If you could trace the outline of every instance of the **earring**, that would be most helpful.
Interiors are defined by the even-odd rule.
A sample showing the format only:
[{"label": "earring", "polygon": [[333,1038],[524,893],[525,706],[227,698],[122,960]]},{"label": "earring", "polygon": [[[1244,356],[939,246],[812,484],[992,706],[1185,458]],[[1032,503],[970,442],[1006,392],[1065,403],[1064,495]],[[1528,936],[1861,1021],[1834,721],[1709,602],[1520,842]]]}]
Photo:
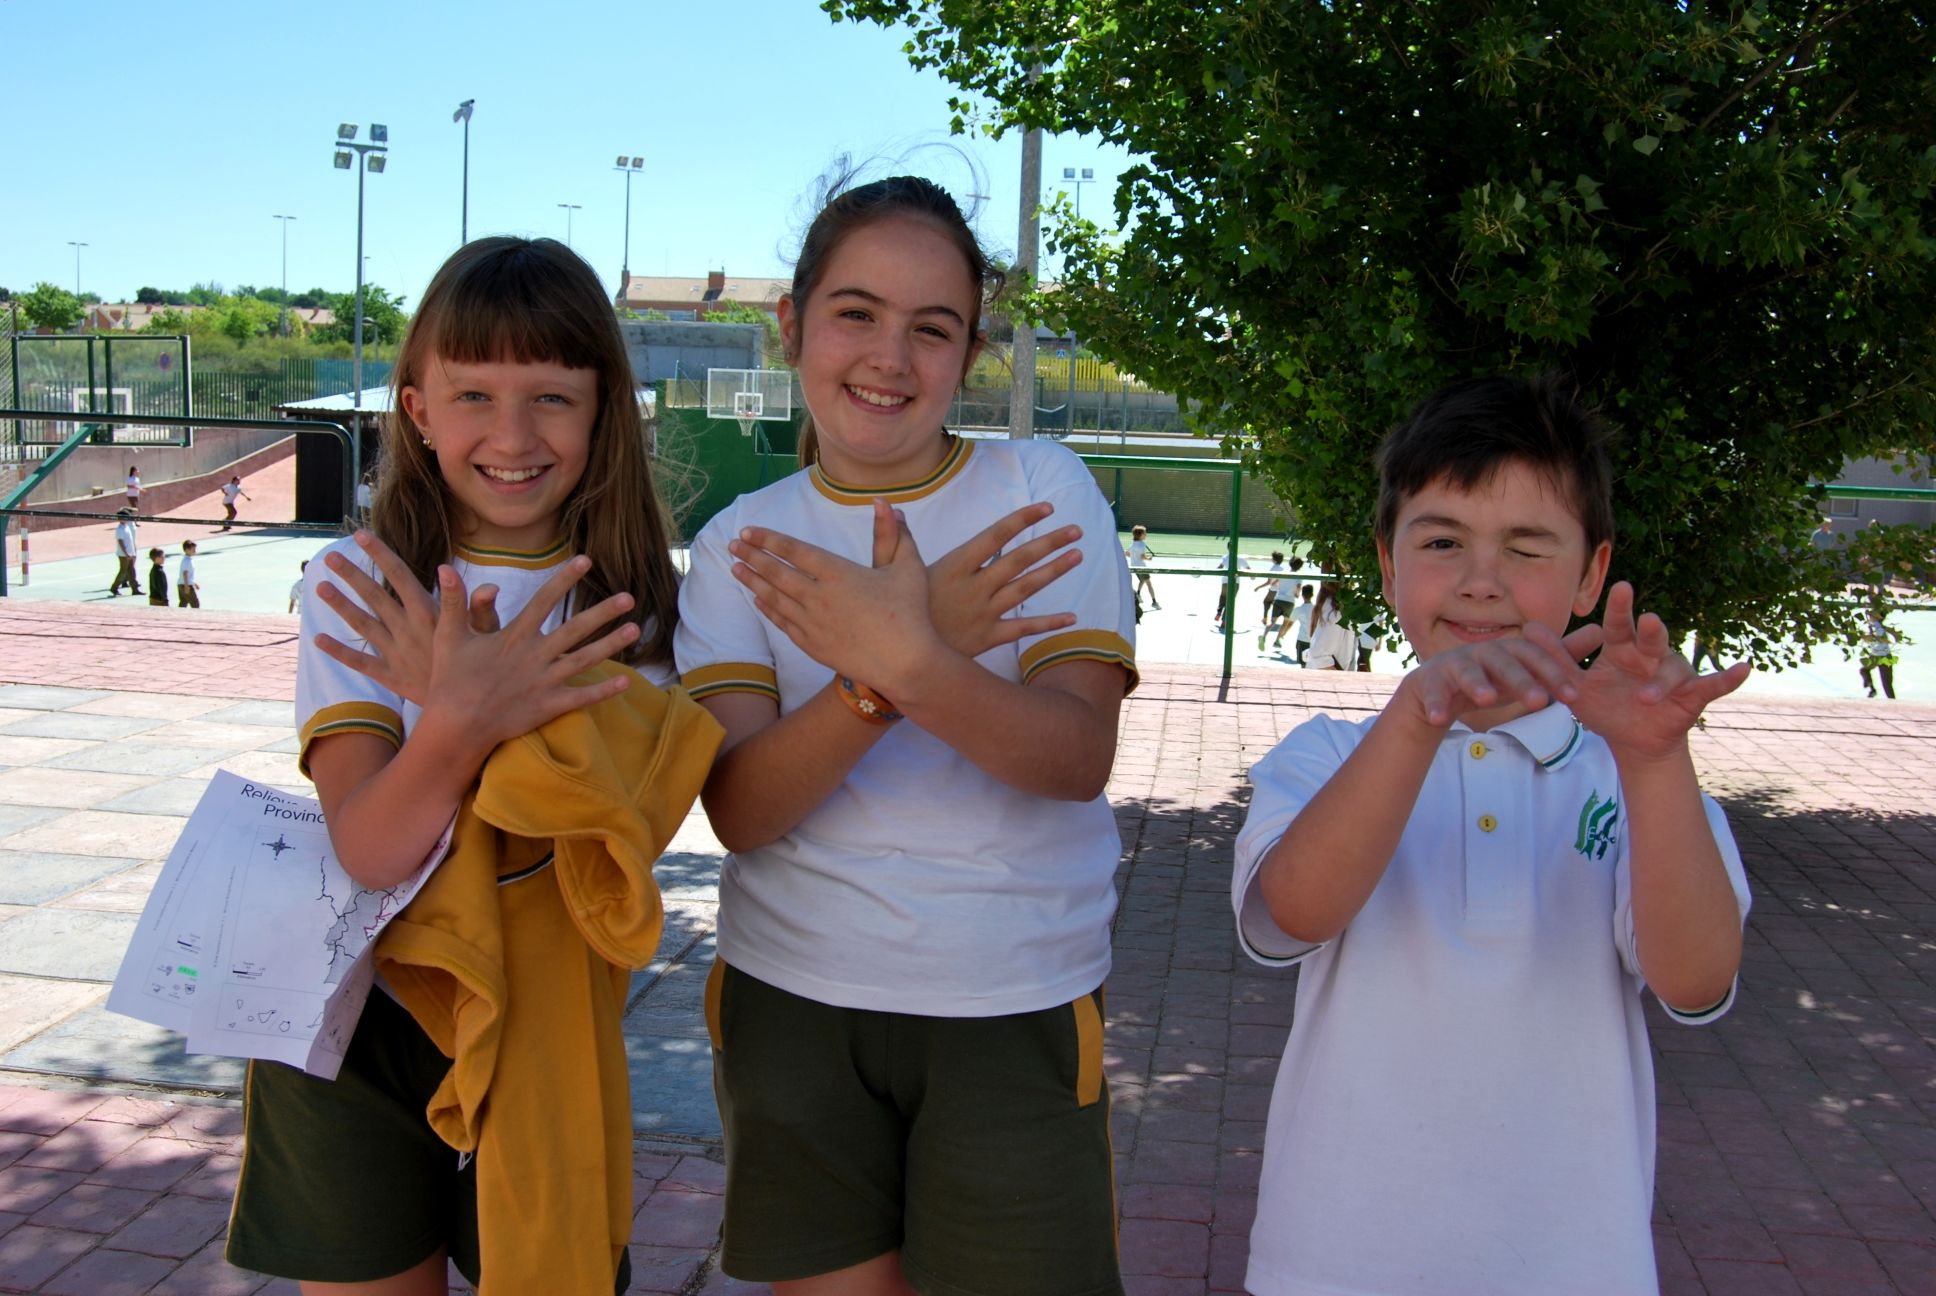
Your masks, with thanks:
[{"label": "earring", "polygon": [[420,439],[423,447],[429,450],[434,450],[434,445],[429,437],[420,435]]}]

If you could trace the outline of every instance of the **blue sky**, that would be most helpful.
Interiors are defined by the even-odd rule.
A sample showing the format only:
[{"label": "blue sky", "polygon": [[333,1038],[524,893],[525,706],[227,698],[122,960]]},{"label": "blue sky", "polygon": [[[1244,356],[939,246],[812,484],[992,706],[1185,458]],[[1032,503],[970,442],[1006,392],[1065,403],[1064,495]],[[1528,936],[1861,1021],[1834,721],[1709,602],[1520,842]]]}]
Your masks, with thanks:
[{"label": "blue sky", "polygon": [[[42,279],[75,288],[75,241],[81,241],[80,288],[123,301],[142,285],[184,289],[196,282],[277,286],[281,278],[281,213],[288,214],[288,287],[349,290],[355,262],[356,176],[330,164],[336,124],[381,122],[391,131],[387,172],[366,177],[365,238],[369,280],[414,298],[459,240],[462,134],[451,113],[464,98],[477,100],[470,136],[470,232],[565,236],[569,202],[572,242],[616,291],[623,252],[625,180],[612,166],[620,152],[647,159],[632,183],[631,270],[637,274],[785,274],[815,180],[838,154],[896,157],[957,193],[985,192],[977,224],[991,251],[1013,253],[1019,204],[1019,138],[948,137],[947,84],[908,67],[899,33],[829,21],[813,0],[647,0],[559,4],[341,0],[328,4],[0,0],[0,42],[8,69],[8,200],[0,204],[0,285],[21,293]],[[1104,211],[1126,153],[1074,137],[1049,137],[1044,144],[1045,195],[1053,198],[1063,166],[1094,166],[1099,182],[1081,191],[1086,215]]]}]

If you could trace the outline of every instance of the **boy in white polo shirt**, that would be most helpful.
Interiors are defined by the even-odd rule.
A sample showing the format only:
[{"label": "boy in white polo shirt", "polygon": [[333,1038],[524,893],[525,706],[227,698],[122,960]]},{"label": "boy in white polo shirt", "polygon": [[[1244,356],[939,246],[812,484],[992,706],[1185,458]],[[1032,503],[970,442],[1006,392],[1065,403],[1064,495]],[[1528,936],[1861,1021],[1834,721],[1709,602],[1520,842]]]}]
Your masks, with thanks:
[{"label": "boy in white polo shirt", "polygon": [[1302,962],[1294,1022],[1272,1101],[1246,1285],[1259,1296],[1656,1292],[1651,1226],[1655,1132],[1652,1065],[1638,991],[1648,986],[1678,1021],[1704,1023],[1730,1007],[1749,893],[1721,811],[1698,790],[1686,736],[1706,704],[1740,686],[1749,666],[1701,676],[1674,652],[1657,616],[1634,617],[1631,587],[1612,587],[1603,624],[1566,629],[1597,606],[1612,550],[1605,430],[1553,381],[1462,381],[1431,395],[1384,443],[1377,536],[1385,596],[1420,661],[1375,719],[1353,723],[1318,715],[1293,732],[1251,772],[1256,795],[1238,842],[1233,894],[1240,937],[1251,956],[1277,966]]}]

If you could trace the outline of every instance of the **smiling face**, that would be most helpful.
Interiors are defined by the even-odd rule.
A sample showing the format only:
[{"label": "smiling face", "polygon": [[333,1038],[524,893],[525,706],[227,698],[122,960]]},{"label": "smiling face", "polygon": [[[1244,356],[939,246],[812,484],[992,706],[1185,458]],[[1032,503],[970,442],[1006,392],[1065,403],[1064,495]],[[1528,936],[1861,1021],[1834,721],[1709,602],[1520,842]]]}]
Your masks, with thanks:
[{"label": "smiling face", "polygon": [[819,438],[820,463],[827,475],[845,484],[886,486],[920,479],[945,456],[944,420],[950,401],[978,350],[979,291],[958,246],[937,224],[915,216],[889,216],[852,230],[831,254],[804,304],[784,297],[778,306],[783,339],[799,371],[803,394]]},{"label": "smiling face", "polygon": [[538,551],[558,538],[562,508],[584,474],[599,406],[597,371],[544,362],[451,363],[434,357],[425,366],[421,384],[402,388],[403,410],[431,444],[441,474],[458,508],[458,540],[477,547]]},{"label": "smiling face", "polygon": [[1525,626],[1536,622],[1565,635],[1572,617],[1588,614],[1597,604],[1610,558],[1610,542],[1588,548],[1584,527],[1565,493],[1546,473],[1520,460],[1508,460],[1474,489],[1463,490],[1441,477],[1401,503],[1390,542],[1378,544],[1385,593],[1402,631],[1422,661],[1469,643],[1521,635]]}]

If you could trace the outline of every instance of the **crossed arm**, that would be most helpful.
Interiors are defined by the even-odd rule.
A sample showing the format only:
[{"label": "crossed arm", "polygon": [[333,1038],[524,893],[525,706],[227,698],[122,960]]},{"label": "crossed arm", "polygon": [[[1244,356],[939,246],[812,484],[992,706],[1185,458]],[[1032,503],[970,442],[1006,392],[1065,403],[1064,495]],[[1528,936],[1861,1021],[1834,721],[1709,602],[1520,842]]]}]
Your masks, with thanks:
[{"label": "crossed arm", "polygon": [[[1636,946],[1643,976],[1661,1000],[1687,1013],[1710,1007],[1724,999],[1739,965],[1742,934],[1734,894],[1707,820],[1687,742],[1688,732],[1707,704],[1739,687],[1752,669],[1746,662],[1703,676],[1670,649],[1665,626],[1651,613],[1634,619],[1632,587],[1622,582],[1609,595],[1605,622],[1560,637],[1544,627],[1528,626],[1525,637],[1472,645],[1435,657],[1407,676],[1363,741],[1265,854],[1257,879],[1273,921],[1296,940],[1319,944],[1337,936],[1367,902],[1395,852],[1442,736],[1459,715],[1515,701],[1530,711],[1560,700],[1609,744],[1619,771],[1627,809]],[[1601,651],[1589,669],[1577,662],[1597,648]]]},{"label": "crossed arm", "polygon": [[414,871],[461,803],[494,747],[573,709],[595,704],[627,688],[623,674],[591,686],[571,685],[570,677],[620,652],[637,638],[637,626],[629,622],[604,635],[595,633],[631,607],[631,595],[620,593],[546,631],[543,624],[591,565],[582,555],[565,564],[508,626],[498,629],[492,589],[470,600],[454,568],[439,567],[437,595],[422,589],[397,557],[366,531],[356,535],[389,582],[387,587],[337,553],[328,554],[326,565],[362,602],[354,601],[328,580],[317,584],[317,596],[368,644],[360,651],[325,633],[315,636],[316,648],[422,708],[399,749],[372,733],[347,732],[315,739],[306,755],[340,863],[362,886],[391,887]]},{"label": "crossed arm", "polygon": [[[875,503],[873,567],[860,566],[807,543],[759,528],[747,528],[731,545],[733,575],[752,591],[756,608],[813,659],[884,694],[905,717],[1008,786],[1050,798],[1088,801],[1101,792],[1113,760],[1124,680],[1120,666],[1077,660],[1042,671],[1026,686],[1002,680],[973,660],[991,647],[1073,625],[1070,613],[1012,617],[1008,612],[1082,560],[1078,551],[1054,554],[1080,537],[1078,528],[1064,526],[1003,554],[1000,546],[1050,513],[1048,504],[1031,505],[1008,516],[931,566],[925,564],[905,524],[884,502]],[[728,732],[703,798],[716,831],[729,849],[748,850],[780,838],[830,795],[887,730],[856,717],[830,685],[783,717],[776,702],[749,694],[725,694],[704,700]]]}]

